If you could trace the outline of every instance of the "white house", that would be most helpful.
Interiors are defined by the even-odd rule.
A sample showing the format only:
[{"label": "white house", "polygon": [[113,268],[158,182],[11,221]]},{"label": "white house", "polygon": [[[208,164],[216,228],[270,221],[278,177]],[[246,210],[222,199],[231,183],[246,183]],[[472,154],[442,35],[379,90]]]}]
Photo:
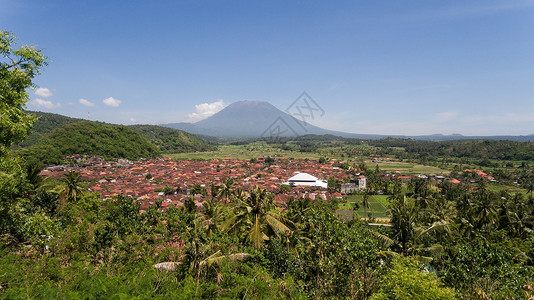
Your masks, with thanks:
[{"label": "white house", "polygon": [[326,188],[328,184],[325,180],[320,180],[316,177],[306,173],[294,172],[297,174],[288,179],[288,181],[282,184],[300,186],[298,185],[305,186],[310,186]]}]

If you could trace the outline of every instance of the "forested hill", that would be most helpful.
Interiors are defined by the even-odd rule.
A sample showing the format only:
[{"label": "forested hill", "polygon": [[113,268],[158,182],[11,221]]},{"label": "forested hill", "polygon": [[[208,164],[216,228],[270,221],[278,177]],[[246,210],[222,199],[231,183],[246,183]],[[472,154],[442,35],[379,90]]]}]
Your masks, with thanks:
[{"label": "forested hill", "polygon": [[62,157],[78,154],[83,155],[98,155],[107,159],[120,158],[125,158],[133,160],[143,157],[147,158],[160,155],[160,151],[145,138],[138,133],[126,126],[84,121],[75,123],[69,124],[53,130],[34,145],[19,151],[31,162],[37,162],[47,164],[51,164],[60,163]]},{"label": "forested hill", "polygon": [[65,125],[82,121],[82,119],[74,118],[52,113],[38,112],[31,111],[27,112],[37,117],[37,121],[33,125],[30,135],[24,140],[18,146],[23,148],[31,146],[35,144],[42,138],[54,129],[59,128]]},{"label": "forested hill", "polygon": [[[215,149],[214,144],[196,136],[180,130],[152,125],[132,125],[127,127],[138,133],[145,138],[152,144],[162,153],[178,153],[183,152],[206,151]],[[73,118],[57,114],[41,112],[28,112],[38,118],[34,124],[30,134],[26,139],[13,148],[26,148],[35,145],[44,137],[55,129],[60,128],[66,125],[83,121],[83,119]],[[108,124],[112,126],[119,126],[115,125]],[[98,122],[94,123],[103,124]]]},{"label": "forested hill", "polygon": [[152,125],[132,125],[127,127],[135,131],[147,139],[163,153],[176,153],[185,152],[204,151],[215,150],[216,147],[211,143],[196,136],[180,130]]}]

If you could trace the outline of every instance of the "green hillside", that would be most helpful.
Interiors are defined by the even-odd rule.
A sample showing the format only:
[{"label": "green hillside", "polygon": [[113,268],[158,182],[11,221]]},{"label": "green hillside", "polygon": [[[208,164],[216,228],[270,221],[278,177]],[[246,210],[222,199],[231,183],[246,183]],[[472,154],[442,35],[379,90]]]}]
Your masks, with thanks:
[{"label": "green hillside", "polygon": [[137,132],[147,139],[163,153],[176,153],[200,151],[208,151],[216,149],[214,145],[196,136],[180,130],[152,125],[133,125],[127,127]]},{"label": "green hillside", "polygon": [[30,135],[15,148],[23,148],[31,146],[37,144],[38,141],[49,133],[53,130],[61,127],[65,125],[82,121],[82,119],[73,118],[57,114],[41,112],[37,112],[29,111],[29,113],[37,117],[37,121],[35,122],[31,131]]},{"label": "green hillside", "polygon": [[36,161],[40,163],[49,164],[60,163],[62,157],[78,154],[83,155],[99,155],[106,159],[121,158],[125,158],[133,160],[143,157],[152,157],[160,155],[160,151],[145,138],[138,133],[125,126],[108,124],[86,121],[82,121],[76,123],[68,124],[53,130],[34,145],[28,148],[20,150],[21,154],[26,157],[28,161]]}]

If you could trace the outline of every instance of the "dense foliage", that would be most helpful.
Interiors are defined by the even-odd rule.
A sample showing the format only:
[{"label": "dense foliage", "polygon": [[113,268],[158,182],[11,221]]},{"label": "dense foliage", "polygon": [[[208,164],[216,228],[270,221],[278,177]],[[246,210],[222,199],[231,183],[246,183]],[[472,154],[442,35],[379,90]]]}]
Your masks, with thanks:
[{"label": "dense foliage", "polygon": [[170,128],[151,125],[133,125],[127,127],[137,132],[148,140],[159,149],[160,152],[165,153],[178,153],[185,152],[206,151],[215,150],[216,148],[213,144],[196,136],[183,131]]},{"label": "dense foliage", "polygon": [[160,154],[158,150],[154,145],[150,144],[148,140],[126,126],[116,125],[85,121],[68,124],[53,130],[36,144],[20,151],[30,162],[49,164],[60,163],[63,157],[70,156],[78,154],[83,155],[98,155],[107,159],[120,158],[135,160],[141,157],[154,157]]},{"label": "dense foliage", "polygon": [[232,186],[231,180],[207,194],[209,198],[199,210],[191,198],[181,209],[170,206],[162,211],[160,201],[143,214],[139,213],[139,204],[134,199],[122,196],[102,201],[97,194],[84,193],[83,184],[74,172],[67,173],[61,182],[45,185],[33,169],[28,169],[13,209],[18,216],[2,226],[0,269],[0,297],[61,298],[103,297],[180,298],[239,298],[256,297],[337,299],[341,298],[362,299],[477,299],[486,297],[494,299],[521,299],[533,294],[534,274],[534,234],[534,199],[520,194],[494,193],[482,186],[474,190],[458,185],[443,184],[438,192],[427,182],[411,183],[391,194],[389,208],[393,227],[372,227],[358,220],[344,222],[335,214],[337,202],[312,201],[308,199],[289,199],[283,212],[272,204],[273,195],[258,187],[246,192]]}]

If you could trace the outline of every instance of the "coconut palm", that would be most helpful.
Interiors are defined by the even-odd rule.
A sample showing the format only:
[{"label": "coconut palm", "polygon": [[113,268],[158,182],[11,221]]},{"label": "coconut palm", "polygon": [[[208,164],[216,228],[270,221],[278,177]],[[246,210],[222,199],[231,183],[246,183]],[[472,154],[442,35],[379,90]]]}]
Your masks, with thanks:
[{"label": "coconut palm", "polygon": [[223,206],[213,200],[214,199],[208,198],[203,204],[203,209],[202,213],[198,214],[196,221],[200,222],[206,231],[209,236],[216,230],[218,225],[223,221],[224,217],[224,213]]},{"label": "coconut palm", "polygon": [[78,196],[81,192],[80,184],[81,180],[81,174],[77,172],[71,170],[63,176],[62,180],[65,185],[60,197],[60,202],[64,202],[65,200],[72,201],[76,201]]},{"label": "coconut palm", "polygon": [[226,178],[224,183],[220,186],[217,193],[217,197],[222,200],[224,200],[224,203],[228,203],[234,196],[234,182],[232,178]]},{"label": "coconut palm", "polygon": [[370,206],[369,199],[369,194],[366,190],[366,192],[364,192],[362,199],[362,205],[364,209],[364,215],[367,219],[367,208],[368,210]]},{"label": "coconut palm", "polygon": [[391,202],[388,211],[391,217],[391,222],[393,226],[393,238],[400,246],[402,254],[407,255],[410,244],[415,235],[415,204],[413,200],[408,198],[404,195],[403,197],[398,197]]},{"label": "coconut palm", "polygon": [[231,213],[229,217],[221,224],[220,229],[225,232],[243,230],[247,231],[247,237],[253,244],[256,249],[260,248],[266,240],[269,240],[269,236],[275,235],[279,237],[286,236],[291,231],[286,224],[292,223],[281,215],[274,207],[273,202],[274,195],[256,186],[250,193],[245,194],[243,198],[237,198]]},{"label": "coconut palm", "polygon": [[485,229],[483,228],[489,229],[496,222],[497,218],[497,210],[494,199],[494,195],[489,192],[485,191],[481,191],[476,194],[474,206],[474,211],[476,216],[478,216],[476,224],[479,229]]}]

